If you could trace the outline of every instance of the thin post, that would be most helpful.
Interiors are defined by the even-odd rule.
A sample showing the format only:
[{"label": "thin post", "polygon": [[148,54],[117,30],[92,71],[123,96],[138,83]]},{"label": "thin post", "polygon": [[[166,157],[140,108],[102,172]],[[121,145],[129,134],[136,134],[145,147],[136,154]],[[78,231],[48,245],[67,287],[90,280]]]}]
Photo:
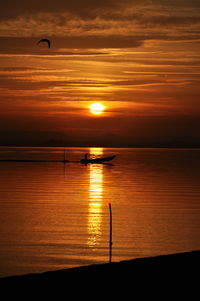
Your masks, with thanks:
[{"label": "thin post", "polygon": [[110,219],[110,232],[109,247],[109,261],[111,264],[112,260],[112,212],[111,203],[109,203],[109,207]]},{"label": "thin post", "polygon": [[64,164],[66,161],[66,148],[64,146]]}]

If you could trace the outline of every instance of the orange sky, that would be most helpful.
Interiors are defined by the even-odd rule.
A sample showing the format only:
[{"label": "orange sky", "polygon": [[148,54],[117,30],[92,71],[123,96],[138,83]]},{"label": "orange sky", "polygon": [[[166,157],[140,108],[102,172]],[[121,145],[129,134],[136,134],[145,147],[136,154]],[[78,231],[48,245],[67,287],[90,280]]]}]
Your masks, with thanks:
[{"label": "orange sky", "polygon": [[[28,1],[20,0],[16,2],[9,0],[0,5],[0,145],[43,145],[98,146],[200,146],[200,1],[173,0],[137,1],[125,0],[81,1],[76,0],[71,3],[64,1]],[[106,107],[102,115],[92,115],[88,107],[95,102],[100,102]],[[36,45],[37,41],[45,36],[52,41],[52,46],[49,50],[45,44]]]}]

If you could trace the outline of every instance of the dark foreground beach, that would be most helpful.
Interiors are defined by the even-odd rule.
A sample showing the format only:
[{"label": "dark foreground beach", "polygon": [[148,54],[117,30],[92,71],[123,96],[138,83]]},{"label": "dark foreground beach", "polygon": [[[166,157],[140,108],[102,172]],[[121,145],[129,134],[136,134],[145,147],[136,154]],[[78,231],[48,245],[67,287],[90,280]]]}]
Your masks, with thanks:
[{"label": "dark foreground beach", "polygon": [[[46,296],[51,294],[51,290],[67,294],[71,293],[75,294],[89,294],[95,291],[95,297],[102,293],[106,295],[111,294],[117,296],[117,294],[137,294],[149,296],[161,294],[163,296],[175,292],[181,295],[188,294],[199,294],[199,290],[200,284],[199,280],[200,262],[200,251],[189,252],[146,258],[136,259],[125,261],[94,265],[80,267],[54,271],[37,274],[30,274],[26,275],[1,278],[0,283],[1,290],[7,287],[10,293],[13,289],[16,294],[20,290],[29,289],[29,292],[34,293],[36,292],[45,293]],[[141,300],[137,298],[134,300]]]}]

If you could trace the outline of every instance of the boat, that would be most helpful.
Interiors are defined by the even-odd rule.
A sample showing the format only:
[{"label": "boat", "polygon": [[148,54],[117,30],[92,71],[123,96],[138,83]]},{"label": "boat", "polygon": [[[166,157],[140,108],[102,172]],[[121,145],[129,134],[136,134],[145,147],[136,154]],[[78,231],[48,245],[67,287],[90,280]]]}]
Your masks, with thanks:
[{"label": "boat", "polygon": [[86,159],[81,159],[80,162],[85,164],[92,163],[102,163],[107,162],[112,160],[116,157],[114,154],[113,156],[103,157],[96,158]]}]

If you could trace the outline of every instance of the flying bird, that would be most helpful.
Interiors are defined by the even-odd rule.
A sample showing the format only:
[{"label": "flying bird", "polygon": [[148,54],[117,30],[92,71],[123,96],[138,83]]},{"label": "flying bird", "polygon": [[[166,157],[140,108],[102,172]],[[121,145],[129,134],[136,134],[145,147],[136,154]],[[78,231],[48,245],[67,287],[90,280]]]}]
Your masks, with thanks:
[{"label": "flying bird", "polygon": [[41,43],[42,42],[46,42],[47,43],[49,48],[51,47],[51,41],[48,39],[45,38],[40,40],[37,42],[37,45]]}]

